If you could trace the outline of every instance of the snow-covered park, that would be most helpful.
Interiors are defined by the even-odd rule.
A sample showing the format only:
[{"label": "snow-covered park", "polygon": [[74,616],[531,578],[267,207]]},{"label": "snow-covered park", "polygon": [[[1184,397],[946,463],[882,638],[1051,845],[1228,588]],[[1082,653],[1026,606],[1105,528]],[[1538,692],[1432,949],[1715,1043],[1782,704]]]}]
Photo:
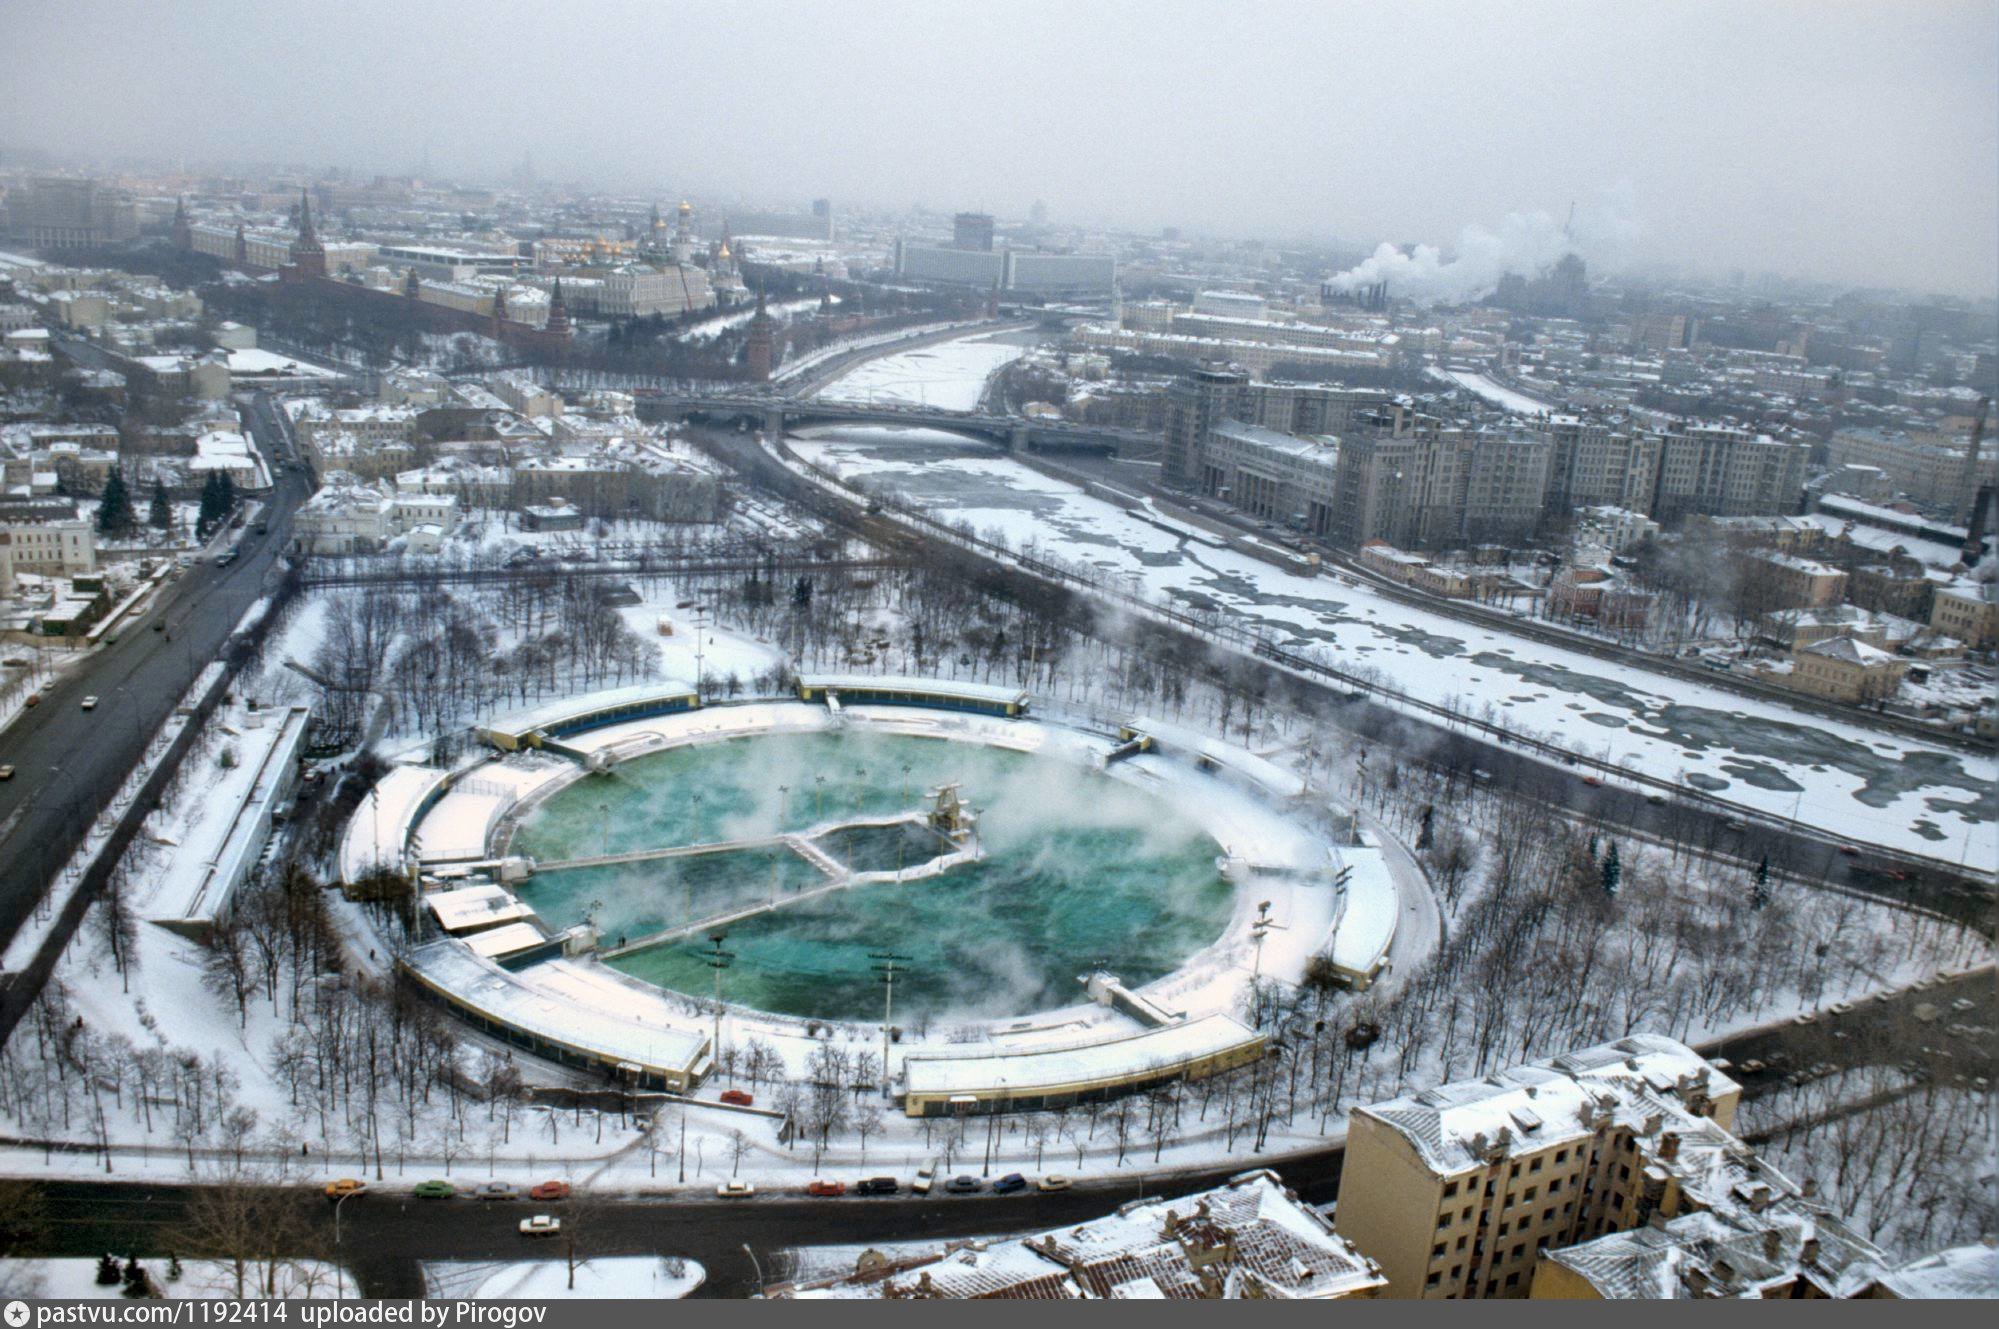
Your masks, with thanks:
[{"label": "snow-covered park", "polygon": [[792,444],[798,455],[849,480],[893,493],[941,521],[966,524],[1019,550],[1093,570],[1115,587],[1184,609],[1212,609],[1344,668],[1372,667],[1394,686],[1424,701],[1494,718],[1577,751],[1710,793],[1765,814],[1799,819],[1860,841],[1989,869],[1999,862],[1994,813],[1997,762],[1586,656],[1403,605],[1345,578],[1297,575],[1204,542],[952,435],[913,430],[830,426],[809,430]]}]

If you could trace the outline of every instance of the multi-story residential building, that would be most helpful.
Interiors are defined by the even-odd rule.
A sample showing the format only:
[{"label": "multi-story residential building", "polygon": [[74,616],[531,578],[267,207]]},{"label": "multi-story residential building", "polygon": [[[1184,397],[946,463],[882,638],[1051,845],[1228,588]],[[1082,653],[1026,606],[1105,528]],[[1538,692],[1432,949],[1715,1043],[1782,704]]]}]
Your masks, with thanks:
[{"label": "multi-story residential building", "polygon": [[1649,514],[1654,506],[1661,441],[1657,436],[1616,429],[1605,423],[1573,416],[1553,416],[1540,427],[1548,436],[1551,446],[1547,499],[1548,510],[1559,515],[1578,507],[1610,505]]},{"label": "multi-story residential building", "polygon": [[1747,575],[1754,576],[1768,588],[1768,602],[1788,607],[1810,607],[1836,605],[1844,599],[1848,577],[1843,570],[1823,562],[1775,552],[1762,552],[1749,558]]},{"label": "multi-story residential building", "polygon": [[1644,1225],[1655,1212],[1669,1218],[1686,1209],[1712,1207],[1712,1200],[1674,1167],[1691,1141],[1704,1159],[1734,1140],[1726,1134],[1740,1098],[1740,1087],[1683,1045],[1663,1037],[1638,1036],[1357,1109],[1351,1115],[1337,1211],[1340,1232],[1381,1267],[1391,1296],[1414,1298],[1526,1296],[1544,1251],[1559,1250]]},{"label": "multi-story residential building", "polygon": [[1995,584],[1990,581],[1977,581],[1970,577],[1959,577],[1935,588],[1929,622],[1932,627],[1977,649],[1989,649],[1999,644],[1999,603],[1995,603]]},{"label": "multi-story residential building", "polygon": [[459,504],[453,495],[424,492],[393,492],[380,483],[368,481],[349,472],[336,470],[325,473],[320,489],[296,511],[292,528],[293,549],[306,554],[339,555],[374,552],[393,538],[403,536],[420,545],[433,546],[457,526]]},{"label": "multi-story residential building", "polygon": [[97,566],[95,534],[92,523],[81,512],[75,500],[53,496],[0,498],[0,533],[9,538],[12,573],[63,576],[92,572]]},{"label": "multi-story residential building", "polygon": [[[1827,463],[1834,467],[1876,467],[1885,474],[1888,487],[1927,509],[1939,510],[1954,520],[1968,508],[1972,495],[1965,483],[1969,438],[1935,431],[1907,431],[1872,428],[1848,428],[1835,431],[1827,443]],[[1996,452],[1989,441],[1981,447],[1980,468],[1989,473]]]},{"label": "multi-story residential building", "polygon": [[1338,452],[1337,440],[1325,437],[1305,438],[1226,418],[1208,431],[1201,449],[1197,487],[1204,493],[1222,498],[1249,515],[1292,526],[1318,537],[1330,531]]},{"label": "multi-story residential building", "polygon": [[1806,443],[1782,441],[1725,427],[1696,425],[1663,434],[1651,515],[1670,526],[1690,515],[1759,515],[1794,511],[1800,502],[1810,446]]},{"label": "multi-story residential building", "polygon": [[1213,365],[1176,380],[1168,391],[1161,479],[1169,486],[1189,489],[1198,483],[1200,453],[1210,430],[1224,420],[1243,416],[1242,404],[1249,381],[1247,374],[1231,366]]},{"label": "multi-story residential building", "polygon": [[1551,452],[1550,440],[1536,432],[1506,427],[1481,427],[1467,438],[1468,451],[1461,470],[1464,486],[1463,509],[1459,530],[1453,540],[1468,543],[1514,543],[1526,539],[1540,523],[1544,508]]},{"label": "multi-story residential building", "polygon": [[1853,635],[1839,635],[1797,647],[1787,671],[1770,673],[1768,677],[1798,691],[1842,702],[1860,704],[1887,700],[1896,693],[1907,671],[1908,662]]}]

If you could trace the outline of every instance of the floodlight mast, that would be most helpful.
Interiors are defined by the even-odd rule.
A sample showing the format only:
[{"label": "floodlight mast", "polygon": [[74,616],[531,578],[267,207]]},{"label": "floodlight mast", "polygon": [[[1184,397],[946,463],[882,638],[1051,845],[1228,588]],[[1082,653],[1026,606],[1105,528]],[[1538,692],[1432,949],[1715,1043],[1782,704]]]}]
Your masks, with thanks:
[{"label": "floodlight mast", "polygon": [[[904,972],[912,957],[888,951],[869,954],[874,962],[873,971],[881,976],[885,990],[884,1018],[883,1022],[882,1085],[884,1096],[892,1092],[892,1077],[889,1065],[894,980],[898,972]],[[897,965],[905,966],[901,971]]]}]

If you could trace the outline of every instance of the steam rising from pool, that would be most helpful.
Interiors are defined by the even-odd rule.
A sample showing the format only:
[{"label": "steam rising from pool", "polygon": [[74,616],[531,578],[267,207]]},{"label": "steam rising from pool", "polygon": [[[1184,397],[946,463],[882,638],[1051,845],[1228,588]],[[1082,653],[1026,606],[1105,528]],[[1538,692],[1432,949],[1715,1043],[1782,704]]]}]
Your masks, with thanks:
[{"label": "steam rising from pool", "polygon": [[[514,850],[546,860],[800,832],[826,822],[915,810],[938,783],[957,782],[978,812],[985,860],[927,880],[856,887],[731,924],[727,946],[736,956],[724,993],[733,1002],[797,1016],[864,1021],[880,1019],[882,991],[869,954],[888,949],[911,958],[895,989],[897,1023],[998,1017],[1080,1001],[1079,974],[1102,962],[1135,985],[1161,976],[1222,933],[1232,896],[1214,868],[1218,846],[1165,800],[1066,762],[959,742],[853,732],[770,735],[670,750],[622,764],[613,778],[586,778],[555,795],[522,826]],[[825,879],[787,850],[759,848],[712,856],[539,873],[520,890],[523,898],[558,928],[595,917],[607,945],[821,884]],[[630,954],[610,963],[636,977],[701,997],[712,991],[698,936]]]}]

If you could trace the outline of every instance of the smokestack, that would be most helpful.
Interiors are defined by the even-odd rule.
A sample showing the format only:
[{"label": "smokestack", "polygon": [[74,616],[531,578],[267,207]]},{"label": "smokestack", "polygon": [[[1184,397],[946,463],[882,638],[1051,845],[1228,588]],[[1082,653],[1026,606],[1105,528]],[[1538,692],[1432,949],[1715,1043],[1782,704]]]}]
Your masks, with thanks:
[{"label": "smokestack", "polygon": [[1960,563],[1967,568],[1976,565],[1983,551],[1983,529],[1991,511],[1994,496],[1992,482],[1979,483],[1978,474],[1979,455],[1990,406],[1990,398],[1981,396],[1967,450],[1961,483],[1961,492],[1976,492],[1967,521],[1967,535],[1960,553]]}]

